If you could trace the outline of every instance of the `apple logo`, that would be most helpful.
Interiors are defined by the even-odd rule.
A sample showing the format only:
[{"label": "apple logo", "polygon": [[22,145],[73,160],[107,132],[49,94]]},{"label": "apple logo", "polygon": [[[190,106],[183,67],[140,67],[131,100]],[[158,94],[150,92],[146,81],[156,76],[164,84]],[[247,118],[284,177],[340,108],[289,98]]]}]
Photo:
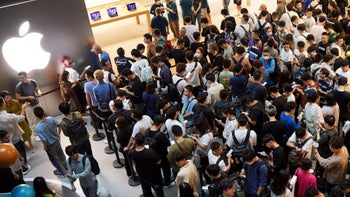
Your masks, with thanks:
[{"label": "apple logo", "polygon": [[6,61],[10,66],[12,68],[18,72],[23,71],[29,72],[35,69],[42,69],[46,67],[50,59],[50,53],[42,49],[41,44],[41,40],[43,36],[41,33],[36,32],[28,33],[29,29],[29,22],[25,21],[19,28],[19,37],[12,37],[5,41],[2,47],[2,52],[3,56]]}]

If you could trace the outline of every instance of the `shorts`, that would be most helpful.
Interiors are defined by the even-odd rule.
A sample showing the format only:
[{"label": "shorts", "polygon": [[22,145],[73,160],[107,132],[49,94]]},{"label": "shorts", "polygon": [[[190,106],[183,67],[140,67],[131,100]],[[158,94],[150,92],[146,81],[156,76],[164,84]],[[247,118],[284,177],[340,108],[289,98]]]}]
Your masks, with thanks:
[{"label": "shorts", "polygon": [[242,0],[233,0],[234,4],[236,4],[238,6],[242,4]]}]

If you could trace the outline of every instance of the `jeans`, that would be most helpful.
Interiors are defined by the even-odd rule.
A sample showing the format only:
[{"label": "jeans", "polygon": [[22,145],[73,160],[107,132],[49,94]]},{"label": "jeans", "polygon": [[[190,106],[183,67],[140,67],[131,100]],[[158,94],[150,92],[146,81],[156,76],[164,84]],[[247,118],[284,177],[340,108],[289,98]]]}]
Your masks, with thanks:
[{"label": "jeans", "polygon": [[20,155],[20,156],[24,158],[25,164],[27,164],[27,160],[25,146],[24,142],[21,140],[20,141],[14,144],[14,145],[18,151]]},{"label": "jeans", "polygon": [[166,158],[168,157],[163,157],[165,158],[161,158],[161,166],[163,173],[164,179],[164,183],[165,185],[169,185],[171,182],[171,172],[170,163],[168,159]]},{"label": "jeans", "polygon": [[200,24],[201,17],[201,13],[200,12],[196,14],[198,15],[193,15],[192,18],[193,23],[195,26],[197,22],[198,24],[198,28],[200,31],[201,27],[201,22]]},{"label": "jeans", "polygon": [[228,12],[228,16],[229,14],[230,16],[229,9],[230,0],[224,0],[224,10],[225,8]]},{"label": "jeans", "polygon": [[62,150],[60,142],[57,140],[56,142],[52,144],[47,146],[47,150],[46,151],[51,162],[56,168],[58,170],[63,174],[67,173],[66,172],[67,167],[66,163],[66,159],[65,155]]},{"label": "jeans", "polygon": [[87,140],[82,143],[78,145],[76,145],[77,148],[79,153],[85,155],[85,154],[87,155],[91,155],[91,156],[93,155],[91,147],[91,144],[89,140]]},{"label": "jeans", "polygon": [[98,197],[97,193],[98,185],[98,181],[96,180],[92,186],[88,188],[84,188],[82,185],[81,187],[86,197]]}]

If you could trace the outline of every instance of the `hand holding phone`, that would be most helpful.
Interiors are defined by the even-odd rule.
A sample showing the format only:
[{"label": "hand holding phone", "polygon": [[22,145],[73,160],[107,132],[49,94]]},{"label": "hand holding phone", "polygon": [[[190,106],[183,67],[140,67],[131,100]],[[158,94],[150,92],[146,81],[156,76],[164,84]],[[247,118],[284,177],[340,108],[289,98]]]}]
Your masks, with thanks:
[{"label": "hand holding phone", "polygon": [[231,149],[227,152],[226,156],[229,157],[231,154],[232,156],[233,149]]}]

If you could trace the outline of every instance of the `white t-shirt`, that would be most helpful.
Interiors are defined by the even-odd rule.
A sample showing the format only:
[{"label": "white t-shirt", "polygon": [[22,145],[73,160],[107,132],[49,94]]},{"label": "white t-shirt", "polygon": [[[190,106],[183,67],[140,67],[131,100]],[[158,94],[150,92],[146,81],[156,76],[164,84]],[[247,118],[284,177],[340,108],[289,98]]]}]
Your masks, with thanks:
[{"label": "white t-shirt", "polygon": [[213,106],[216,101],[220,99],[220,91],[224,89],[224,86],[220,83],[215,82],[210,85],[210,87],[208,84],[207,94],[208,92],[207,103],[208,104],[210,109],[213,110]]},{"label": "white t-shirt", "polygon": [[69,72],[69,75],[68,80],[73,83],[74,82],[80,78],[79,76],[80,76],[79,74],[75,69],[71,68],[65,68],[63,69]]},{"label": "white t-shirt", "polygon": [[201,147],[197,145],[197,153],[202,154],[206,156],[207,156],[210,149],[210,146],[213,139],[213,134],[214,133],[210,132],[203,135],[203,136],[199,138],[199,140],[202,144],[207,146],[206,149],[202,149]]},{"label": "white t-shirt", "polygon": [[[199,86],[200,84],[200,74],[202,71],[202,67],[200,63],[194,61],[194,62],[186,64],[186,73],[187,73],[191,72],[191,75],[189,77],[188,83],[193,86]],[[197,65],[195,69],[195,67],[196,63]],[[192,73],[193,68],[194,70]]]},{"label": "white t-shirt", "polygon": [[198,27],[195,25],[186,25],[184,26],[186,30],[186,34],[190,41],[190,43],[194,42],[193,32],[194,34],[194,32],[198,32]]},{"label": "white t-shirt", "polygon": [[228,118],[227,117],[225,124],[224,130],[223,133],[223,137],[227,140],[229,138],[230,134],[231,131],[239,129],[238,128],[238,122],[236,118],[232,120],[231,120]]},{"label": "white t-shirt", "polygon": [[310,32],[310,33],[314,35],[316,41],[318,44],[321,40],[321,36],[323,32],[325,32],[324,26],[319,25],[315,25],[311,27]]},{"label": "white t-shirt", "polygon": [[184,126],[180,121],[171,119],[167,119],[165,122],[165,126],[171,138],[173,138],[172,131],[171,133],[172,126],[176,125],[180,126],[183,132],[183,137],[186,133],[186,131]]},{"label": "white t-shirt", "polygon": [[319,125],[324,123],[324,120],[322,111],[321,107],[317,104],[308,102],[305,106],[305,110],[304,118],[305,116],[306,126],[308,127],[312,127],[316,129],[319,129]]},{"label": "white t-shirt", "polygon": [[[307,152],[306,158],[310,158],[311,154],[313,140],[311,139],[309,139],[304,145],[301,149]],[[294,143],[298,142],[296,141],[297,139],[294,131],[292,135],[288,140],[289,141]],[[302,141],[300,142],[302,142],[308,138],[313,136],[308,132],[306,131],[307,132],[306,137],[304,137]]]},{"label": "white t-shirt", "polygon": [[147,129],[151,127],[153,123],[153,121],[149,116],[145,115],[143,115],[141,120],[137,121],[135,125],[134,126],[132,134],[132,137],[135,137],[136,134],[141,132],[144,133]]},{"label": "white t-shirt", "polygon": [[[209,164],[216,164],[219,158],[219,157],[213,154],[211,148],[208,152],[208,156]],[[218,167],[219,166],[221,171],[224,172],[226,172],[227,168],[227,166],[226,166],[224,161],[222,160],[218,163]]]},{"label": "white t-shirt", "polygon": [[[236,137],[238,142],[241,143],[243,143],[245,140],[247,133],[248,130],[246,129],[242,130],[239,129],[235,130],[235,137]],[[254,130],[250,130],[249,142],[252,149],[257,143],[257,136]],[[232,136],[232,132],[230,132],[228,137],[226,143],[229,147],[234,147],[235,143]]]},{"label": "white t-shirt", "polygon": [[108,71],[103,70],[104,74],[104,79],[103,79],[105,83],[114,83],[115,78],[116,79],[115,75]]},{"label": "white t-shirt", "polygon": [[[177,83],[176,87],[180,95],[182,94],[184,89],[187,84],[186,80],[179,76],[175,74],[172,76],[172,80],[174,84],[174,85],[178,82],[178,85]],[[181,79],[184,79],[180,81],[179,82],[177,81]]]}]

